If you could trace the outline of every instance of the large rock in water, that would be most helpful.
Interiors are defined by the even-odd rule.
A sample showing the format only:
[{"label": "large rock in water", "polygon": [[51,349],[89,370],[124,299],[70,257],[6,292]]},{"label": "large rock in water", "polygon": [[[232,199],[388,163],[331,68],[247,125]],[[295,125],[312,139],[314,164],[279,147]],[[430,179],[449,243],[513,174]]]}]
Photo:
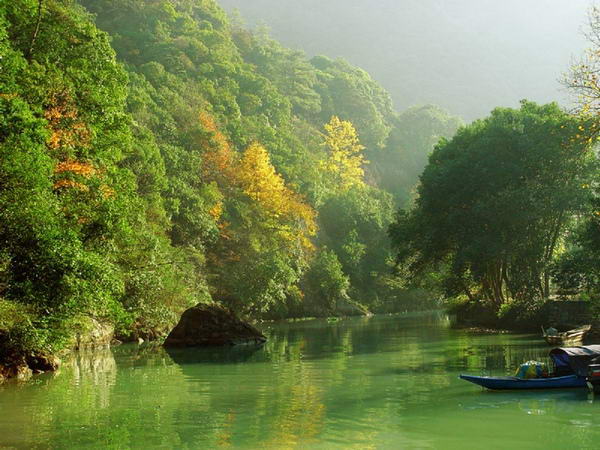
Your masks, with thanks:
[{"label": "large rock in water", "polygon": [[177,325],[168,336],[164,344],[167,347],[198,346],[206,346],[204,347],[245,344],[262,344],[267,340],[262,333],[252,326],[242,321],[231,312],[221,306],[215,305],[200,304],[185,311]]}]

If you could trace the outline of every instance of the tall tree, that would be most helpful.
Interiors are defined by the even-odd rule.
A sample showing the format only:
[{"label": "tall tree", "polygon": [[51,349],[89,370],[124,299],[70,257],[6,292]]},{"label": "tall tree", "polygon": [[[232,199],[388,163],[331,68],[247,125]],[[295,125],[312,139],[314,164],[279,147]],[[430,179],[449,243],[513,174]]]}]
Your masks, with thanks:
[{"label": "tall tree", "polygon": [[[563,84],[567,87],[575,94],[578,113],[600,117],[600,8],[594,6],[589,11],[588,18],[589,20],[586,35],[591,46],[577,63],[572,66],[571,70],[563,79]],[[600,125],[596,125],[593,130],[596,134],[600,129]]]},{"label": "tall tree", "polygon": [[550,272],[551,264],[569,223],[585,209],[594,167],[594,155],[586,139],[582,139],[580,131],[591,125],[564,112],[555,104],[541,106],[524,100],[520,109],[495,109],[489,117],[462,128],[452,140],[442,141],[435,149],[423,174],[415,207],[407,214],[403,213],[391,230],[392,239],[399,251],[399,261],[415,275],[424,273],[431,267],[446,268],[444,282],[449,294],[463,294],[489,302],[495,310],[508,301],[547,298],[550,293]]}]

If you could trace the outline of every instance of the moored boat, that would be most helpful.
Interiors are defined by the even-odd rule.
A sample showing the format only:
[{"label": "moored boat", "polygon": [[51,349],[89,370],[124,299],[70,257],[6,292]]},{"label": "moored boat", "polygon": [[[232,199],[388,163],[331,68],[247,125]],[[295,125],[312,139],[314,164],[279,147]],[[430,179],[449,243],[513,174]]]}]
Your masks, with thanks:
[{"label": "moored boat", "polygon": [[494,377],[462,375],[461,373],[460,378],[491,390],[534,389],[578,388],[586,386],[586,378],[575,375],[570,375],[558,377],[537,378],[531,379],[524,379],[516,377]]},{"label": "moored boat", "polygon": [[460,374],[460,378],[488,389],[497,390],[551,389],[564,388],[581,388],[587,386],[588,366],[600,359],[600,345],[585,346],[557,348],[551,350],[549,355],[554,364],[554,371],[550,376],[533,378],[476,376]]},{"label": "moored boat", "polygon": [[564,332],[558,332],[552,328],[547,330],[542,329],[544,339],[549,345],[558,346],[577,346],[582,344],[586,335],[591,329],[591,325],[587,325]]}]

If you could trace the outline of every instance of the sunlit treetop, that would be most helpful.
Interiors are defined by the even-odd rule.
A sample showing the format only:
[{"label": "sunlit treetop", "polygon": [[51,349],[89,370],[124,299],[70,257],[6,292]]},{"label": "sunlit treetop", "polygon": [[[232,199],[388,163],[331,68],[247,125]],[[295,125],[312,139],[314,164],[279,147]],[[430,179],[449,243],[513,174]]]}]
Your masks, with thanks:
[{"label": "sunlit treetop", "polygon": [[324,139],[324,144],[328,152],[328,158],[324,163],[324,169],[332,178],[335,182],[339,190],[346,191],[353,187],[359,187],[364,185],[364,174],[363,165],[367,164],[362,152],[365,148],[361,144],[357,133],[353,125],[350,121],[344,121],[334,115],[324,128],[326,132]]},{"label": "sunlit treetop", "polygon": [[[253,143],[246,149],[240,162],[238,173],[238,180],[245,194],[260,205],[265,212],[274,218],[294,222],[295,226],[302,230],[306,237],[314,235],[316,231],[315,214],[312,208],[296,193],[285,185],[283,178],[276,172],[264,147],[258,143]],[[311,245],[305,239],[303,243],[306,247]]]}]

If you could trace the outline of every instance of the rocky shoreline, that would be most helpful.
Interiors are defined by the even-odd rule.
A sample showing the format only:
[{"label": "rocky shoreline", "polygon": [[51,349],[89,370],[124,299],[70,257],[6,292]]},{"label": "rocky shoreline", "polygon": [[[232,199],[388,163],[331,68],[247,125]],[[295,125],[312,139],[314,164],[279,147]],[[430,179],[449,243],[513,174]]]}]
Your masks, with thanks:
[{"label": "rocky shoreline", "polygon": [[25,354],[20,354],[13,352],[5,356],[0,360],[0,383],[12,378],[22,381],[28,380],[35,374],[54,371],[59,368],[61,361],[58,357],[51,355],[31,353]]},{"label": "rocky shoreline", "polygon": [[[230,346],[245,344],[263,344],[267,338],[257,329],[248,323],[241,320],[231,311],[221,306],[214,304],[200,304],[185,311],[182,315],[178,324],[167,337],[163,345],[167,347],[207,347]],[[26,381],[36,374],[56,371],[60,367],[61,359],[54,355],[30,352],[25,354],[14,350],[5,350],[6,355],[0,356],[0,384],[9,379],[15,379],[21,381]],[[97,319],[93,319],[74,335],[72,345],[64,353],[95,350],[121,344],[114,336],[115,331],[112,325]],[[7,340],[0,337],[0,343]]]}]

